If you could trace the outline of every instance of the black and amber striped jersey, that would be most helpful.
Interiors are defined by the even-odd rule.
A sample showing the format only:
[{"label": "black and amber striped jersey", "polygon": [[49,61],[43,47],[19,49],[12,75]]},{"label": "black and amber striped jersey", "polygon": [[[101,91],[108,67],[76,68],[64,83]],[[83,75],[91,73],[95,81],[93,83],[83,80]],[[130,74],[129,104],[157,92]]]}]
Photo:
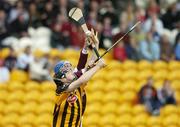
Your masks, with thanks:
[{"label": "black and amber striped jersey", "polygon": [[[80,127],[80,126],[82,119],[83,114],[85,110],[86,104],[86,94],[84,88],[85,85],[81,85],[81,87],[70,93],[64,92],[66,88],[67,90],[68,85],[59,85],[58,87],[57,85],[56,96],[56,100],[54,109],[53,126],[54,127]],[[82,74],[82,70],[85,66],[87,61],[88,54],[84,54],[81,50],[81,52],[79,60],[77,67],[77,71],[75,74],[77,77],[78,79]],[[56,84],[58,84],[58,81],[55,81]]]},{"label": "black and amber striped jersey", "polygon": [[82,116],[84,112],[86,104],[86,96],[85,91],[83,87],[81,87],[72,92],[68,93],[64,92],[60,94],[56,94],[56,101],[54,111],[53,127],[80,127],[81,121]]}]

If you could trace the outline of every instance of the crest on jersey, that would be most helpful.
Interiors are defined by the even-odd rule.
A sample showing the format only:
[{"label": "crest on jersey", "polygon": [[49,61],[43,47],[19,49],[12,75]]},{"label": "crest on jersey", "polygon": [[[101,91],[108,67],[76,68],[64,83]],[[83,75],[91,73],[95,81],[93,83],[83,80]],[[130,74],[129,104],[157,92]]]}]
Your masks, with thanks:
[{"label": "crest on jersey", "polygon": [[67,101],[71,107],[74,103],[75,103],[78,98],[75,94],[70,94],[67,99]]}]

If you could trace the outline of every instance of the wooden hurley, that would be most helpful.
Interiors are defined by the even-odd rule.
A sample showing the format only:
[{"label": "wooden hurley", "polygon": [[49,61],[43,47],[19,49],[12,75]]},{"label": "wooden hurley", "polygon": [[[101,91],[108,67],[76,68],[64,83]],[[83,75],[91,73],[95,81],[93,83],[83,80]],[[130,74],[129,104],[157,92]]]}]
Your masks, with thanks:
[{"label": "wooden hurley", "polygon": [[[81,27],[86,35],[87,36],[89,36],[90,33],[87,26],[82,12],[80,8],[75,7],[70,10],[68,16],[69,14],[69,18],[70,17],[80,24],[81,26]],[[95,53],[98,58],[100,57],[99,53],[96,48],[94,44],[92,44],[92,47]]]}]

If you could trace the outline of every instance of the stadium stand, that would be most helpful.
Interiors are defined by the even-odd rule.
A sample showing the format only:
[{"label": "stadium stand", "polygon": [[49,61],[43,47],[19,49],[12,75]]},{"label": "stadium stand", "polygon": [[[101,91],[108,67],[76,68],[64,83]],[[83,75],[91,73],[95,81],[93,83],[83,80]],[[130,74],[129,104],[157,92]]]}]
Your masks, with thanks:
[{"label": "stadium stand", "polygon": [[[133,62],[129,61],[122,63],[118,64],[112,58],[112,64],[100,72],[89,82],[87,87],[88,95],[88,103],[86,111],[84,118],[84,126],[93,127],[148,127],[176,127],[180,126],[179,118],[180,114],[180,107],[175,105],[168,105],[162,108],[160,116],[152,116],[146,112],[145,106],[137,103],[137,93],[143,84],[142,82],[152,73],[155,80],[155,86],[161,86],[162,82],[161,81],[167,78],[172,82],[172,86],[175,91],[175,97],[179,105],[180,102],[180,89],[179,84],[180,78],[177,74],[180,70],[176,69],[180,66],[180,62],[174,61],[167,63],[162,62],[164,61],[158,61],[151,63],[147,61]],[[19,75],[18,79],[11,78],[9,82],[4,84],[0,84],[0,116],[2,119],[0,122],[1,127],[21,127],[19,126],[28,127],[50,127],[52,120],[52,115],[54,103],[54,95],[55,85],[53,82],[47,81],[40,83],[28,79],[28,73],[15,70],[11,72],[12,78],[15,72]],[[71,50],[71,54],[76,54],[76,51]],[[108,71],[113,72],[108,74],[104,73],[104,71]],[[117,78],[117,74],[122,76]],[[113,68],[117,68],[115,72]],[[145,69],[142,69],[143,65]],[[177,67],[174,72],[174,68]],[[133,68],[131,71],[131,67]]]}]

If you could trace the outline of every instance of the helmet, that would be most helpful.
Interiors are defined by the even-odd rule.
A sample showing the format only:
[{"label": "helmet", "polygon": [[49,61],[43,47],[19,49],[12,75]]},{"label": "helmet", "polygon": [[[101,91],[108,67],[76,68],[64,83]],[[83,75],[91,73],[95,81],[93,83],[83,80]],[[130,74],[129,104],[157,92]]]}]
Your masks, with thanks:
[{"label": "helmet", "polygon": [[63,78],[63,77],[65,74],[66,73],[73,68],[72,67],[72,66],[70,62],[68,61],[61,61],[57,63],[54,68],[54,72],[57,78]]}]

